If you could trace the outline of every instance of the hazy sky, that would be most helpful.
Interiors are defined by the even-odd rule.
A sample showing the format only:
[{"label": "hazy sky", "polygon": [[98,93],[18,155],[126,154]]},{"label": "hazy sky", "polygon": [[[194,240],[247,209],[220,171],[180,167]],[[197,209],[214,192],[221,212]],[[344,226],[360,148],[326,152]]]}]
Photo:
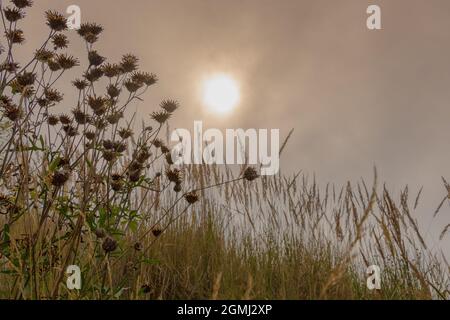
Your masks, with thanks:
[{"label": "hazy sky", "polygon": [[[27,45],[37,45],[42,39],[44,30],[43,13],[48,8],[64,11],[69,4],[80,5],[83,21],[96,21],[106,28],[97,48],[114,62],[124,53],[133,52],[140,56],[142,69],[158,74],[160,82],[150,90],[145,102],[138,107],[139,113],[144,116],[152,111],[164,97],[178,99],[182,105],[171,126],[192,129],[194,120],[203,120],[206,127],[229,128],[280,128],[284,137],[292,127],[295,132],[281,161],[281,170],[287,174],[300,169],[322,181],[342,182],[361,178],[372,179],[372,167],[376,164],[382,180],[394,191],[408,183],[415,193],[423,184],[425,197],[420,210],[426,229],[435,208],[445,193],[440,179],[442,175],[450,178],[450,32],[450,0],[401,0],[391,1],[339,0],[280,0],[94,0],[38,0],[30,13],[24,30],[29,34]],[[212,72],[227,72],[238,80],[242,88],[241,103],[234,113],[226,117],[206,115],[203,111],[199,89],[203,77]],[[382,10],[382,31],[369,31],[366,27],[366,9],[369,4],[378,4]],[[72,30],[72,52],[79,54],[84,51],[80,41]],[[448,209],[437,224],[450,223]]]}]

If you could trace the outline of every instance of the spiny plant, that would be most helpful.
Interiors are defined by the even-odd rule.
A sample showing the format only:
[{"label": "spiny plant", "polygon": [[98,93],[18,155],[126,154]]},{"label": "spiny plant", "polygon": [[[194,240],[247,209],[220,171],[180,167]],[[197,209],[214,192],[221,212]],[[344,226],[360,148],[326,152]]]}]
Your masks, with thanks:
[{"label": "spiny plant", "polygon": [[[49,33],[30,61],[22,65],[16,59],[18,48],[25,40],[25,35],[19,26],[27,8],[32,6],[32,0],[12,0],[12,5],[2,9],[1,15],[5,37],[1,52],[0,79],[0,105],[2,121],[8,121],[11,127],[1,148],[0,178],[0,233],[1,271],[12,279],[8,297],[27,299],[54,298],[62,297],[61,288],[67,290],[63,284],[67,265],[78,264],[84,271],[91,266],[86,261],[86,251],[94,259],[100,281],[84,280],[86,290],[97,292],[99,296],[116,294],[113,284],[106,285],[112,265],[125,259],[137,268],[146,258],[142,240],[150,236],[156,239],[179,217],[199,200],[199,192],[204,188],[184,189],[184,168],[173,166],[169,148],[159,136],[162,128],[179,108],[179,103],[171,99],[161,101],[160,108],[150,114],[155,127],[146,125],[136,134],[133,127],[135,114],[127,119],[126,111],[132,104],[143,100],[143,95],[158,82],[156,74],[139,71],[139,60],[134,54],[124,54],[119,62],[112,63],[94,48],[103,31],[103,27],[96,23],[83,23],[77,31],[87,50],[87,63],[79,78],[72,82],[78,100],[68,103],[57,87],[65,73],[81,66],[80,60],[67,52],[69,46],[67,20],[62,14],[50,10],[44,13]],[[256,171],[248,167],[238,180],[257,178]],[[58,114],[53,111],[61,103],[74,106],[69,112]],[[149,226],[144,218],[162,211],[158,221]],[[160,206],[161,198],[171,199],[173,203],[165,209]],[[144,202],[147,215],[142,214]],[[130,251],[141,254],[130,256]]]}]

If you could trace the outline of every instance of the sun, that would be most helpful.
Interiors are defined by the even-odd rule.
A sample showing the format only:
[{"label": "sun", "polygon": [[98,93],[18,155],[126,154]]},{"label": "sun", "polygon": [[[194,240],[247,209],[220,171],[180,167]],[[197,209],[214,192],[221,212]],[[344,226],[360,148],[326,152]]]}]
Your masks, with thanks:
[{"label": "sun", "polygon": [[224,74],[217,74],[210,77],[204,81],[203,88],[203,104],[207,107],[209,111],[220,114],[225,114],[231,112],[236,106],[240,100],[240,92],[239,87],[237,83],[231,76]]}]

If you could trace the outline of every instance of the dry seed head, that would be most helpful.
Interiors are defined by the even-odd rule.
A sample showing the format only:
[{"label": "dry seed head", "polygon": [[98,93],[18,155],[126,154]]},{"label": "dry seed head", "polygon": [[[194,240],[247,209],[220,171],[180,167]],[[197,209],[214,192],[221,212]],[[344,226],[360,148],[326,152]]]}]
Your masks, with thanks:
[{"label": "dry seed head", "polygon": [[171,114],[166,111],[156,111],[151,114],[151,118],[160,124],[162,124],[164,123],[170,118]]},{"label": "dry seed head", "polygon": [[133,133],[131,129],[125,128],[121,128],[118,132],[119,135],[122,139],[126,139],[132,136]]},{"label": "dry seed head", "polygon": [[100,34],[103,30],[103,27],[95,23],[83,23],[77,31],[80,36],[82,36],[85,41],[89,43],[93,43],[97,41]]},{"label": "dry seed head", "polygon": [[54,53],[48,50],[42,49],[37,51],[36,50],[35,56],[37,61],[38,60],[40,62],[44,62],[46,63],[51,60],[54,56]]},{"label": "dry seed head", "polygon": [[58,124],[59,122],[59,118],[57,116],[53,115],[49,115],[47,121],[49,125],[54,126]]},{"label": "dry seed head", "polygon": [[115,98],[119,96],[121,92],[119,88],[116,86],[112,84],[111,84],[107,87],[107,91],[108,95],[112,98]]},{"label": "dry seed head", "polygon": [[55,72],[61,69],[61,67],[58,62],[53,59],[52,59],[48,61],[47,64],[48,65],[50,70],[54,72]]},{"label": "dry seed head", "polygon": [[259,175],[256,170],[252,167],[248,167],[245,171],[243,177],[248,181],[252,181],[258,178],[259,176]]},{"label": "dry seed head", "polygon": [[16,22],[24,17],[24,13],[18,8],[9,8],[9,7],[4,9],[4,15],[7,21],[8,20],[10,22]]},{"label": "dry seed head", "polygon": [[24,87],[26,86],[30,86],[34,84],[36,77],[36,76],[34,73],[30,72],[25,72],[17,76],[17,80],[18,84]]},{"label": "dry seed head", "polygon": [[173,190],[175,191],[173,192],[179,193],[182,189],[181,184],[177,183],[177,185],[176,183]]},{"label": "dry seed head", "polygon": [[44,90],[44,94],[47,100],[51,103],[58,103],[62,101],[63,100],[63,96],[60,92],[55,89],[48,88]]},{"label": "dry seed head", "polygon": [[106,234],[105,230],[101,228],[97,228],[95,231],[95,235],[100,239],[105,237],[106,235]]},{"label": "dry seed head", "polygon": [[131,171],[128,173],[128,177],[131,182],[135,182],[139,181],[141,173],[140,170],[133,170],[135,171]]},{"label": "dry seed head", "polygon": [[84,80],[77,79],[71,83],[77,88],[77,89],[82,90],[86,88],[89,84]]},{"label": "dry seed head", "polygon": [[123,113],[121,112],[114,112],[112,113],[106,117],[106,120],[111,124],[117,124],[123,116]]},{"label": "dry seed head", "polygon": [[55,50],[60,49],[67,48],[69,43],[67,36],[63,34],[57,34],[52,37],[52,41]]},{"label": "dry seed head", "polygon": [[17,8],[22,9],[26,7],[31,7],[33,3],[33,1],[29,0],[11,0],[11,1]]},{"label": "dry seed head", "polygon": [[62,113],[59,117],[60,122],[64,125],[68,125],[72,123],[72,119],[67,115],[63,114]]},{"label": "dry seed head", "polygon": [[77,131],[76,127],[75,127],[72,125],[66,125],[62,127],[64,128],[63,129],[69,137],[74,137],[78,135],[78,131]]},{"label": "dry seed head", "polygon": [[105,253],[109,253],[115,251],[117,247],[117,243],[113,238],[109,237],[107,237],[103,242],[102,247],[105,252]]},{"label": "dry seed head", "polygon": [[126,73],[129,73],[135,71],[137,68],[137,64],[139,60],[137,57],[131,54],[128,54],[123,56],[120,64],[121,70]]},{"label": "dry seed head", "polygon": [[67,70],[79,65],[79,61],[75,57],[65,54],[59,54],[55,59],[55,60],[59,65],[62,69]]},{"label": "dry seed head", "polygon": [[114,150],[119,153],[123,153],[127,148],[127,144],[123,142],[117,141],[115,142],[114,143]]},{"label": "dry seed head", "polygon": [[102,66],[102,70],[105,76],[109,78],[112,78],[118,76],[122,73],[121,67],[117,64],[113,64],[107,63]]},{"label": "dry seed head", "polygon": [[81,109],[77,107],[78,108],[73,109],[72,112],[74,114],[74,118],[77,123],[80,124],[85,124],[89,123],[90,119],[89,115],[88,115],[81,110]]},{"label": "dry seed head", "polygon": [[19,68],[19,64],[14,62],[5,62],[0,65],[0,71],[5,71],[9,73],[13,73],[17,71]]},{"label": "dry seed head", "polygon": [[23,116],[23,110],[18,106],[13,105],[9,105],[5,107],[3,113],[5,117],[14,122],[22,118]]},{"label": "dry seed head", "polygon": [[179,104],[177,101],[168,99],[169,100],[163,100],[160,105],[160,107],[166,111],[166,112],[171,113],[172,113],[179,108]]},{"label": "dry seed head", "polygon": [[106,139],[102,141],[102,144],[105,149],[110,150],[114,149],[114,142],[108,139]]},{"label": "dry seed head", "polygon": [[180,184],[183,180],[183,172],[177,168],[171,169],[170,168],[166,170],[166,176],[169,181],[174,183],[176,184]]},{"label": "dry seed head", "polygon": [[87,131],[84,133],[85,137],[89,140],[91,140],[95,139],[96,135],[95,132],[91,131]]},{"label": "dry seed head", "polygon": [[6,38],[12,43],[18,44],[22,44],[23,43],[25,39],[23,33],[23,31],[19,29],[14,29],[16,30],[9,31],[5,33]]},{"label": "dry seed head", "polygon": [[88,54],[88,58],[90,65],[91,66],[95,66],[97,67],[103,63],[106,59],[106,58],[98,54],[98,52],[94,50],[95,51],[90,51]]},{"label": "dry seed head", "polygon": [[189,204],[193,204],[197,202],[199,200],[199,196],[194,192],[190,192],[185,195],[185,199]]},{"label": "dry seed head", "polygon": [[159,227],[154,227],[152,230],[152,234],[156,237],[158,237],[162,234],[163,230]]},{"label": "dry seed head", "polygon": [[127,80],[124,84],[127,89],[130,93],[134,93],[135,92],[143,86],[142,84],[135,82],[132,80]]},{"label": "dry seed head", "polygon": [[55,11],[48,10],[50,11],[46,11],[47,25],[53,30],[58,32],[63,31],[67,29],[67,19],[61,14]]},{"label": "dry seed head", "polygon": [[52,185],[59,187],[63,186],[68,180],[70,176],[70,171],[69,171],[66,169],[62,169],[53,173],[51,180]]},{"label": "dry seed head", "polygon": [[84,76],[90,83],[94,82],[98,80],[103,76],[103,72],[101,68],[97,67],[93,68],[92,68],[84,74]]}]

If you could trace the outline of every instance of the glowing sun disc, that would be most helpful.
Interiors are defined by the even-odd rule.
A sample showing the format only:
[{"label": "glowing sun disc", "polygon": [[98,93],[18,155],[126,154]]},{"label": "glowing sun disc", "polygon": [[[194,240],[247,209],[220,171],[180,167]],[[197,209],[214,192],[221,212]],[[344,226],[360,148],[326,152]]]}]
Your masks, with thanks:
[{"label": "glowing sun disc", "polygon": [[236,81],[231,77],[227,75],[223,74],[219,74],[211,77],[204,82],[203,89],[203,101],[205,105],[210,111],[221,114],[230,112],[239,103],[240,97],[239,88]]}]

